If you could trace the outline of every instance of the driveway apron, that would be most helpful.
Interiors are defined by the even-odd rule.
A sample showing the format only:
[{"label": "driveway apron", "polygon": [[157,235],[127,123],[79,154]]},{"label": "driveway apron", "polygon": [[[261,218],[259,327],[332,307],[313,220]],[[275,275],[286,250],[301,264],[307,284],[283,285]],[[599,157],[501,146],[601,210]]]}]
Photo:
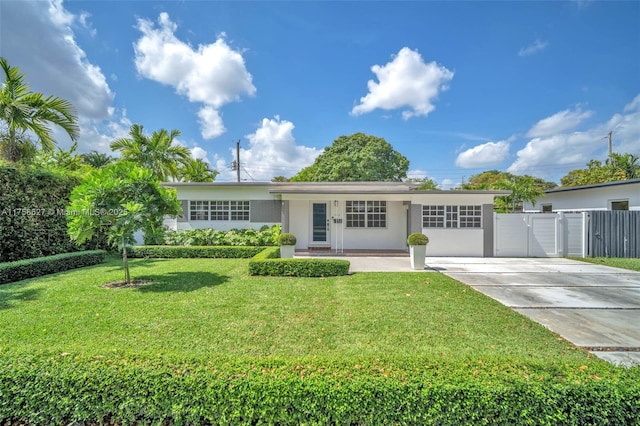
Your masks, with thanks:
[{"label": "driveway apron", "polygon": [[631,271],[560,258],[451,258],[429,257],[427,261],[428,268],[445,274],[464,283],[539,323],[573,343],[614,364],[633,365],[640,364],[640,272]]}]

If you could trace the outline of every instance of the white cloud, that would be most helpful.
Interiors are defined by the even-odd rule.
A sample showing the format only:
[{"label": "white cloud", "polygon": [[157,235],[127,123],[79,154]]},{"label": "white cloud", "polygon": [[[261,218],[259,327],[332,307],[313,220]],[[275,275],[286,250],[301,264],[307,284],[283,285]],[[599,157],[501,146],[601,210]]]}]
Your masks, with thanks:
[{"label": "white cloud", "polygon": [[[311,164],[322,151],[315,148],[297,145],[293,134],[294,124],[286,120],[282,120],[277,116],[272,119],[264,118],[256,131],[246,136],[249,142],[249,149],[240,148],[241,178],[259,181],[267,181],[276,176],[281,175],[289,177],[295,174],[301,169]],[[236,180],[235,172],[230,171],[228,166],[230,162],[215,156],[216,166],[221,172],[220,180]],[[235,156],[235,147],[230,150],[233,159]]]},{"label": "white cloud", "polygon": [[141,76],[174,87],[177,93],[186,97],[191,102],[205,104],[198,114],[203,138],[208,139],[214,138],[224,133],[225,129],[218,110],[227,103],[240,100],[242,94],[252,96],[256,93],[251,74],[246,70],[244,59],[241,54],[230,47],[226,42],[222,33],[214,43],[199,46],[195,48],[180,40],[174,34],[178,26],[171,21],[168,14],[164,12],[159,15],[157,28],[152,21],[139,19],[137,29],[143,34],[134,45],[136,67]]},{"label": "white cloud", "polygon": [[446,190],[450,190],[451,189],[457,185],[458,184],[451,179],[446,178],[444,179],[443,179],[440,185],[439,184],[440,189]]},{"label": "white cloud", "polygon": [[[30,84],[32,91],[60,97],[72,103],[77,110],[80,133],[78,140],[78,152],[87,152],[93,150],[110,153],[109,143],[115,138],[126,135],[131,125],[124,110],[118,111],[113,105],[115,95],[111,90],[101,69],[90,61],[85,52],[76,41],[75,32],[87,31],[92,36],[96,31],[91,27],[90,16],[83,12],[76,16],[66,10],[61,0],[52,0],[47,2],[19,1],[2,2],[2,25],[0,25],[0,55],[6,58],[11,66],[18,67],[25,76],[25,81]],[[67,134],[56,126],[52,126],[52,133],[60,148],[67,149],[72,145]]]},{"label": "white cloud", "polygon": [[[530,133],[536,136],[528,142],[524,148],[517,152],[517,160],[508,168],[509,172],[520,174],[531,174],[541,176],[551,176],[559,170],[564,170],[564,175],[569,169],[582,168],[592,159],[605,159],[607,144],[605,137],[609,131],[613,131],[613,151],[623,153],[635,153],[640,152],[640,103],[637,96],[631,103],[624,107],[623,113],[614,114],[607,122],[597,124],[586,130],[567,132],[576,126],[551,125],[547,126],[544,131]],[[567,113],[564,111],[551,117],[555,117]],[[579,123],[582,119],[576,118],[574,122]],[[552,133],[550,129],[555,129],[558,133]]]},{"label": "white cloud", "polygon": [[440,92],[448,89],[447,83],[453,78],[454,73],[434,62],[425,63],[421,55],[416,51],[403,47],[393,59],[385,65],[374,65],[371,69],[379,81],[369,80],[368,85],[369,93],[360,99],[360,104],[355,106],[351,111],[351,115],[359,115],[367,113],[379,108],[385,110],[392,110],[402,108],[407,108],[402,113],[403,119],[408,119],[415,116],[425,116],[435,109],[434,103]]},{"label": "white cloud", "polygon": [[517,55],[522,57],[529,56],[542,51],[546,49],[549,45],[548,41],[543,41],[536,39],[533,43],[525,47],[520,49]]},{"label": "white cloud", "polygon": [[465,168],[479,168],[493,166],[498,164],[504,160],[509,154],[509,149],[510,145],[509,141],[500,141],[498,142],[488,142],[484,144],[481,144],[464,151],[459,154],[455,162],[457,166]]},{"label": "white cloud", "polygon": [[208,163],[209,163],[207,156],[208,155],[207,151],[202,148],[198,146],[196,146],[191,149],[191,157],[194,159],[200,159]]},{"label": "white cloud", "polygon": [[529,137],[544,137],[553,135],[567,131],[575,128],[587,119],[593,115],[593,111],[582,111],[579,107],[573,111],[568,109],[552,115],[537,122],[528,132],[526,136]]},{"label": "white cloud", "polygon": [[427,172],[423,170],[419,169],[415,169],[417,170],[409,170],[407,173],[407,178],[410,179],[423,179],[427,178]]},{"label": "white cloud", "polygon": [[0,25],[0,54],[7,59],[10,65],[18,67],[31,85],[31,90],[63,98],[71,102],[77,109],[80,117],[92,119],[109,119],[113,111],[111,107],[114,97],[100,68],[90,62],[85,53],[76,43],[73,28],[83,31],[82,25],[87,25],[87,17],[81,19],[65,10],[61,0],[49,1],[47,7],[43,7],[43,2],[27,1],[12,1],[2,2],[2,25]]}]

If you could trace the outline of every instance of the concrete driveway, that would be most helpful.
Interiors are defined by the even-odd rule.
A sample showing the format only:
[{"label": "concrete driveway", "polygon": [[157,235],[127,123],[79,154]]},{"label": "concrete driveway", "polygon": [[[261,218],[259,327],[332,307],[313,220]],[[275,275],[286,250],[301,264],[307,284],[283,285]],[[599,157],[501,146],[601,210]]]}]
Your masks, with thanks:
[{"label": "concrete driveway", "polygon": [[578,346],[585,348],[599,357],[616,364],[627,365],[640,364],[640,272],[636,272],[560,258],[448,258],[432,257],[427,259],[428,268],[445,274],[466,284],[541,324]]}]

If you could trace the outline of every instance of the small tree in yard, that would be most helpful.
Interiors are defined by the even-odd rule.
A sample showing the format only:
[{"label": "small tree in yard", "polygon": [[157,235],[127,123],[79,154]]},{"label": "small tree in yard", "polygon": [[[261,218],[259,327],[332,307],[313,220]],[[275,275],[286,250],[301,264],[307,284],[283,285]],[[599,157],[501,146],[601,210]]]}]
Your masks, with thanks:
[{"label": "small tree in yard", "polygon": [[161,187],[158,179],[151,170],[142,168],[130,163],[123,162],[110,165],[102,169],[95,170],[74,189],[71,195],[71,203],[67,212],[69,216],[68,233],[75,242],[82,243],[100,232],[106,232],[110,243],[122,250],[126,284],[131,284],[126,246],[134,243],[134,233],[139,230],[149,232],[166,215],[176,216],[180,210],[180,205],[173,190]]}]

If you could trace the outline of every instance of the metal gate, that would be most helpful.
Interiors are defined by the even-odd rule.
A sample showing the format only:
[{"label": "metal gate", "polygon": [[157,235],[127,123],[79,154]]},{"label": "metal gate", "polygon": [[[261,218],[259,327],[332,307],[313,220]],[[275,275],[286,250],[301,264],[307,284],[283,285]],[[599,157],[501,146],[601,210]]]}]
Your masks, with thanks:
[{"label": "metal gate", "polygon": [[640,211],[593,211],[589,213],[591,218],[589,229],[589,255],[593,257],[613,257],[636,258],[640,258]]}]

